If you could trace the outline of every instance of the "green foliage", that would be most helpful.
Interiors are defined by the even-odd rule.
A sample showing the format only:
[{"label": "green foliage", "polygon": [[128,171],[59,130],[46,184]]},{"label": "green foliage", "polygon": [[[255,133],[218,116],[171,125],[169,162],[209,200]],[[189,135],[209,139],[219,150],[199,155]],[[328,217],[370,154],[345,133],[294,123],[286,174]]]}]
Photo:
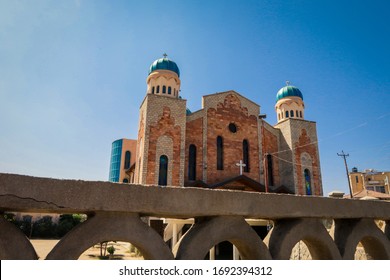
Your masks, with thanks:
[{"label": "green foliage", "polygon": [[111,246],[107,248],[107,252],[111,255],[113,255],[116,249],[115,250],[114,246]]},{"label": "green foliage", "polygon": [[5,213],[4,218],[8,221],[14,224],[23,231],[26,236],[30,238],[45,238],[49,239],[54,238],[61,238],[73,228],[77,225],[86,220],[86,215],[78,214],[61,214],[58,223],[54,223],[51,216],[45,216],[38,220],[33,221],[32,216],[28,215],[23,216],[21,220],[17,220],[15,214],[11,213]]},{"label": "green foliage", "polygon": [[53,223],[52,218],[51,216],[45,216],[40,219],[36,221],[33,225],[32,233],[32,237],[47,238],[52,238],[56,237],[56,231],[57,225]]}]

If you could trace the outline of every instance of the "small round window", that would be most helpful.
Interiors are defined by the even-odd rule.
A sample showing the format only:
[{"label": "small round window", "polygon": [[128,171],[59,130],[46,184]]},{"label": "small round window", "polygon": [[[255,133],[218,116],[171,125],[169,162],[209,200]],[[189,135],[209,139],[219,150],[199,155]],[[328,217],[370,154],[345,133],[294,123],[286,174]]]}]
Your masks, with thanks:
[{"label": "small round window", "polygon": [[235,133],[237,132],[237,127],[234,123],[230,123],[228,127],[230,131],[230,132]]}]

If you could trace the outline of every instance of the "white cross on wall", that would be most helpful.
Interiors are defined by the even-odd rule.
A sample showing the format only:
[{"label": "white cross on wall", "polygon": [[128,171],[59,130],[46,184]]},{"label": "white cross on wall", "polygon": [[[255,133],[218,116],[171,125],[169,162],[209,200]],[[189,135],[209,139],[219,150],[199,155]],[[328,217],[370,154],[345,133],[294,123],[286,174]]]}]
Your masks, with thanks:
[{"label": "white cross on wall", "polygon": [[237,162],[236,165],[237,166],[241,167],[240,168],[240,175],[242,175],[243,169],[243,167],[246,167],[246,164],[243,163],[241,159],[238,164]]}]

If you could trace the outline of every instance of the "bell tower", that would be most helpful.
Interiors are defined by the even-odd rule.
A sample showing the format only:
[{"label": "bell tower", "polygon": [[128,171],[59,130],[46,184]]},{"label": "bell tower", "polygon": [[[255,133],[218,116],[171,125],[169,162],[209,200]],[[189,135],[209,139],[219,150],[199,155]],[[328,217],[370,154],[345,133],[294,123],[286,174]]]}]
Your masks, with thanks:
[{"label": "bell tower", "polygon": [[149,69],[149,74],[146,80],[147,86],[146,96],[140,107],[140,113],[138,137],[135,183],[154,185],[184,186],[184,160],[186,120],[186,100],[180,98],[180,72],[176,63],[168,58],[165,53],[162,58],[155,60],[151,65]]},{"label": "bell tower", "polygon": [[301,92],[297,87],[290,85],[288,81],[286,83],[287,85],[279,90],[277,94],[276,100],[275,111],[276,109],[277,119],[278,123],[286,119],[294,118],[297,119],[304,119],[304,110],[305,106],[303,100],[303,96]]}]

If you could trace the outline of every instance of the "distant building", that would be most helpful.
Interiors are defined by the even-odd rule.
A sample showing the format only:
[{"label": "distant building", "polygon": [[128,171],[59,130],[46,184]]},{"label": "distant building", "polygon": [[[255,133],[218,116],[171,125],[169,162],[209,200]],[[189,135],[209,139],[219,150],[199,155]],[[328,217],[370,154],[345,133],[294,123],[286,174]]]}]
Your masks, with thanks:
[{"label": "distant building", "polygon": [[271,125],[264,120],[265,116],[260,114],[260,105],[232,90],[203,96],[201,109],[192,113],[186,106],[186,100],[181,98],[181,87],[180,72],[177,64],[165,56],[151,63],[146,82],[147,86],[145,98],[141,104],[137,140],[120,139],[113,142],[112,149],[109,180],[113,182],[127,182],[148,185],[192,186],[210,188],[279,192],[306,195],[323,195],[317,134],[315,122],[305,120],[303,96],[299,89],[288,84],[277,92],[275,109],[277,118],[277,125]]},{"label": "distant building", "polygon": [[118,182],[129,183],[134,181],[134,171],[136,155],[137,141],[128,139],[120,139],[113,142],[112,145],[109,177],[109,181],[114,182]]},{"label": "distant building", "polygon": [[[389,171],[382,172],[371,169],[360,171],[359,172],[357,168],[353,168],[349,174],[353,196],[357,198],[363,195],[373,196],[373,197],[377,196],[377,198],[382,199],[389,197],[390,191],[389,183],[390,173]],[[388,194],[386,195],[382,194]]]}]

